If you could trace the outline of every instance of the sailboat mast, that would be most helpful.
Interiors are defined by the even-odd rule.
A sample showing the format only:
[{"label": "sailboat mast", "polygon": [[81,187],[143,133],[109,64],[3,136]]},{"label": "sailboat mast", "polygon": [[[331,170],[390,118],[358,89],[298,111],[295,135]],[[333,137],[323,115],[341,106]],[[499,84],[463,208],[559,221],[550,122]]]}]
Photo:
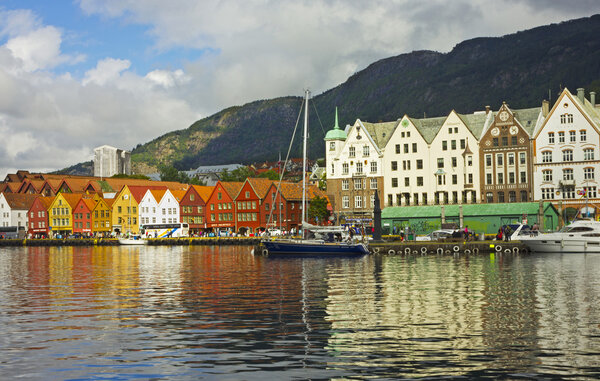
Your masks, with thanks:
[{"label": "sailboat mast", "polygon": [[[303,158],[302,181],[303,192],[302,195],[302,222],[303,224],[306,220],[307,213],[306,208],[306,171],[307,149],[307,144],[308,122],[308,103],[310,91],[307,88],[305,91],[305,103],[304,126],[303,151]],[[303,236],[304,234],[304,229],[302,226]]]}]

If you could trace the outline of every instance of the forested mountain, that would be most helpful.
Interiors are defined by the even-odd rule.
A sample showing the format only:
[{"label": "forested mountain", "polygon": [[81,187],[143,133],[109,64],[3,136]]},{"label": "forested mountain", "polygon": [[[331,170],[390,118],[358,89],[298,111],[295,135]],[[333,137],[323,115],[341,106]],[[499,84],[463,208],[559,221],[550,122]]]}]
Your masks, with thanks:
[{"label": "forested mountain", "polygon": [[[351,124],[358,118],[371,122],[396,120],[406,114],[415,117],[446,116],[453,108],[460,113],[469,113],[490,106],[496,111],[505,100],[512,108],[536,107],[549,97],[552,103],[562,88],[567,87],[574,93],[579,86],[600,93],[600,14],[590,17],[536,28],[497,38],[477,38],[459,43],[451,52],[443,54],[431,51],[417,51],[381,60],[356,73],[344,83],[313,98],[314,108],[310,107],[310,157],[315,158],[324,156],[323,134],[333,126],[335,105],[339,107],[340,125]],[[136,172],[153,172],[158,164],[172,164],[181,171],[207,164],[248,163],[266,160],[275,160],[280,152],[285,155],[302,102],[301,97],[284,97],[252,102],[242,106],[231,107],[194,123],[189,128],[168,133],[133,150],[132,159]],[[293,156],[300,156],[300,138]]]}]

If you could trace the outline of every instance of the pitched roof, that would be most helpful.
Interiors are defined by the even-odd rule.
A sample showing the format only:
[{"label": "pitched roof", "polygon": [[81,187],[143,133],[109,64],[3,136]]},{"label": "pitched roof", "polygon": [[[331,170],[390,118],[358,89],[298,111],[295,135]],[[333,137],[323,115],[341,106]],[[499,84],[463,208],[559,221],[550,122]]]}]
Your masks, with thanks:
[{"label": "pitched roof", "polygon": [[536,126],[537,121],[541,111],[541,107],[534,108],[522,109],[515,110],[511,110],[515,118],[523,128],[527,132],[529,136],[533,136],[533,133]]},{"label": "pitched roof", "polygon": [[167,190],[166,188],[164,189],[153,189],[149,190],[153,197],[157,203],[160,203],[165,194]]},{"label": "pitched roof", "polygon": [[177,201],[180,202],[184,197],[186,193],[186,191],[182,190],[171,190],[170,192]]},{"label": "pitched roof", "polygon": [[90,211],[93,211],[96,207],[97,203],[93,200],[89,198],[83,198],[82,200]]},{"label": "pitched roof", "polygon": [[[148,190],[165,190],[168,188],[165,186],[129,186],[130,185],[127,186],[133,197],[138,203],[140,202],[147,191]],[[161,201],[157,198],[157,202]]]},{"label": "pitched roof", "polygon": [[16,210],[29,210],[35,199],[40,195],[30,194],[8,193],[4,193],[4,196],[8,205],[9,205],[11,209]]},{"label": "pitched roof", "polygon": [[60,193],[62,196],[67,202],[71,207],[72,209],[76,207],[76,206],[83,196],[83,194],[79,193]]},{"label": "pitched roof", "polygon": [[375,144],[380,150],[384,149],[392,135],[394,131],[400,122],[398,119],[397,121],[376,123],[362,122],[362,124],[367,131],[370,136]]},{"label": "pitched roof", "polygon": [[214,189],[214,186],[208,186],[192,185],[192,186],[203,200],[204,201],[206,202],[210,197]]},{"label": "pitched roof", "polygon": [[420,119],[408,117],[408,118],[422,136],[425,141],[429,144],[432,143],[435,137],[440,129],[447,118],[447,116],[443,116],[445,117],[425,118]]},{"label": "pitched roof", "polygon": [[486,120],[488,116],[485,112],[478,112],[470,114],[457,114],[476,139],[478,141],[481,136]]},{"label": "pitched roof", "polygon": [[235,198],[238,194],[242,187],[244,183],[242,182],[221,182],[222,185],[224,189],[228,194],[231,198]]},{"label": "pitched roof", "polygon": [[265,198],[270,187],[273,182],[274,181],[269,179],[263,178],[249,178],[246,180],[260,199],[264,199]]},{"label": "pitched roof", "polygon": [[56,198],[51,196],[49,197],[44,197],[40,196],[36,198],[41,202],[42,206],[46,209],[48,209],[54,200]]}]

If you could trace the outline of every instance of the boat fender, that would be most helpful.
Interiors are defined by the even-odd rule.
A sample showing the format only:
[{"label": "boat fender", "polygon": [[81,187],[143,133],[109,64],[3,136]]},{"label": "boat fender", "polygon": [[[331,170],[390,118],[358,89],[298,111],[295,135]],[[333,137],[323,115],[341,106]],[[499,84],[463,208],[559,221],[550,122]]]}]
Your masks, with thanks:
[{"label": "boat fender", "polygon": [[443,248],[438,248],[436,252],[438,255],[442,255],[444,252]]},{"label": "boat fender", "polygon": [[393,255],[397,254],[396,253],[395,250],[391,249],[389,249],[388,252],[388,254]]},{"label": "boat fender", "polygon": [[419,252],[416,250],[414,250],[413,253],[413,255],[417,255]]},{"label": "boat fender", "polygon": [[461,248],[457,245],[456,244],[453,248],[454,253],[455,252],[458,252],[460,249]]},{"label": "boat fender", "polygon": [[406,256],[407,255],[410,255],[411,253],[411,249],[409,248],[405,248],[404,252]]},{"label": "boat fender", "polygon": [[474,248],[473,250],[473,254],[478,254],[479,253],[479,249],[478,248]]},{"label": "boat fender", "polygon": [[426,247],[422,247],[420,250],[421,254],[425,254],[427,253],[427,249]]},{"label": "boat fender", "polygon": [[262,251],[262,255],[267,256],[268,256],[269,252],[268,249],[264,248]]},{"label": "boat fender", "polygon": [[381,248],[377,247],[373,249],[373,253],[378,254],[379,254],[380,250],[380,249]]},{"label": "boat fender", "polygon": [[468,255],[469,254],[471,254],[471,250],[467,249],[466,250],[465,248],[464,253]]},{"label": "boat fender", "polygon": [[529,249],[527,247],[523,247],[523,250],[522,248],[521,253],[525,254],[529,253]]},{"label": "boat fender", "polygon": [[511,249],[509,248],[507,248],[507,250],[506,248],[504,252],[508,254],[511,253]]},{"label": "boat fender", "polygon": [[519,247],[513,247],[513,250],[512,250],[514,254],[518,254],[519,252]]},{"label": "boat fender", "polygon": [[500,245],[496,245],[495,247],[495,251],[497,252],[501,252],[502,250],[502,246]]},{"label": "boat fender", "polygon": [[445,253],[446,254],[448,255],[452,252],[450,250],[446,250]]}]

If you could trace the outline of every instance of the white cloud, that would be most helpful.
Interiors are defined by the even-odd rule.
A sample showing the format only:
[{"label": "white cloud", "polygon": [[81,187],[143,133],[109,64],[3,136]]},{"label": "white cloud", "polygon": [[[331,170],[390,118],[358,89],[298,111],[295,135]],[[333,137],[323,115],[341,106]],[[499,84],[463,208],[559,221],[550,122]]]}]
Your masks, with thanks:
[{"label": "white cloud", "polygon": [[92,83],[99,85],[103,85],[110,81],[114,81],[120,78],[121,73],[126,70],[131,66],[131,62],[127,60],[108,58],[98,62],[96,68],[90,70],[85,73],[85,77],[82,82],[85,85]]}]

